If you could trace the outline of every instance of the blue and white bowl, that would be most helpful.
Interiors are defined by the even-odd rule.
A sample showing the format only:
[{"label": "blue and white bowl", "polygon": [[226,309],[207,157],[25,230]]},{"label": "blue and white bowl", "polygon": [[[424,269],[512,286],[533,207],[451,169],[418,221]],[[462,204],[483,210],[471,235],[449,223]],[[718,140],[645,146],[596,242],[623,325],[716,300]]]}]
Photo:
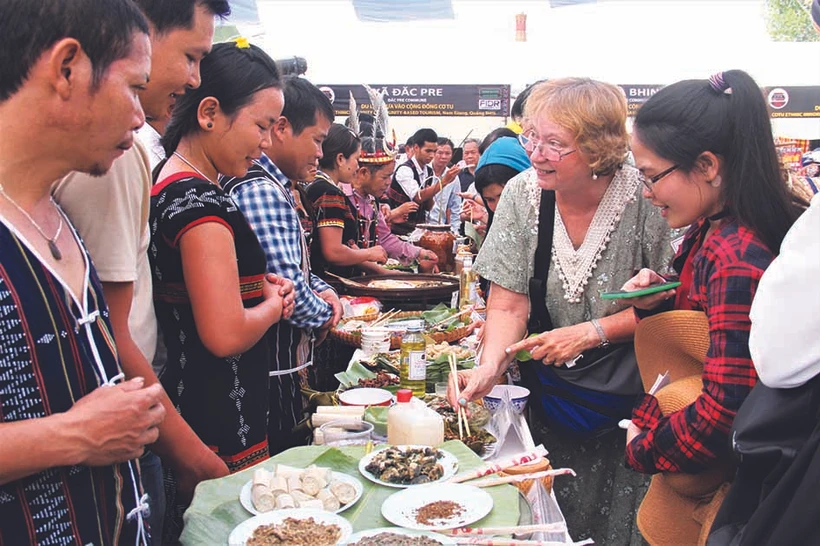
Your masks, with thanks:
[{"label": "blue and white bowl", "polygon": [[530,392],[527,388],[515,385],[496,385],[489,394],[484,397],[484,405],[491,413],[495,413],[500,408],[505,391],[509,393],[513,410],[517,413],[523,413],[527,403]]}]

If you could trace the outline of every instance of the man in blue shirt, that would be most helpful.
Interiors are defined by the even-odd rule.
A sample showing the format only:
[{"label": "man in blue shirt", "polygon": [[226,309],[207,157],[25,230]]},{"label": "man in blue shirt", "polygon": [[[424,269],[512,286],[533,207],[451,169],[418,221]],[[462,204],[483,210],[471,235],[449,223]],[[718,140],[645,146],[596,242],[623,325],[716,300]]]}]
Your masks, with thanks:
[{"label": "man in blue shirt", "polygon": [[226,180],[224,186],[251,225],[266,253],[268,271],[294,281],[295,309],[290,319],[275,324],[272,329],[271,397],[272,415],[283,415],[281,422],[271,420],[269,424],[269,441],[271,454],[304,443],[304,439],[293,433],[293,428],[301,419],[302,405],[299,376],[306,378],[305,367],[311,360],[317,329],[322,334],[337,323],[341,316],[341,304],[334,290],[310,271],[308,250],[293,195],[293,181],[309,179],[311,170],[322,155],[322,144],[334,117],[331,103],[321,91],[306,80],[299,78],[288,78],[283,83],[285,102],[282,114],[272,129],[272,144],[267,154],[254,164],[245,177]]}]

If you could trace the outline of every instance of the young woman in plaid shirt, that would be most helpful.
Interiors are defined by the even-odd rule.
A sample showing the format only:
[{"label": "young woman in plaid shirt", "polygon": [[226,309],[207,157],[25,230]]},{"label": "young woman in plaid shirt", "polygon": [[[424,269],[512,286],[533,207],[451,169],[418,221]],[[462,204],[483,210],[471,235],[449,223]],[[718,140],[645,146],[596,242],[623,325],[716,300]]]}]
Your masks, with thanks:
[{"label": "young woman in plaid shirt", "polygon": [[[642,107],[636,116],[632,147],[638,167],[644,178],[644,197],[660,208],[671,228],[689,227],[673,263],[683,285],[677,290],[634,300],[637,309],[657,311],[673,308],[705,311],[709,324],[710,345],[702,373],[703,389],[696,401],[678,412],[662,416],[657,400],[648,394],[636,407],[627,434],[626,462],[629,467],[643,473],[669,472],[694,474],[713,467],[720,458],[730,456],[729,430],[738,408],[758,380],[749,352],[750,308],[760,277],[779,251],[782,239],[799,214],[780,175],[767,109],[759,88],[747,73],[734,69],[705,80],[681,81],[661,90]],[[662,281],[660,275],[645,269],[624,287],[632,290]]]}]

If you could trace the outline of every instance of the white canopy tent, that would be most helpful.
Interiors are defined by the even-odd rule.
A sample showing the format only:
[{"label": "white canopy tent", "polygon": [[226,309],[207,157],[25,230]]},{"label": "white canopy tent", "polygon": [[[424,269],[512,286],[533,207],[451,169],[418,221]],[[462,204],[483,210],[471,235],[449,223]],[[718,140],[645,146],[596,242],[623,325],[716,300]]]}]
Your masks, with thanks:
[{"label": "white canopy tent", "polygon": [[[247,28],[275,59],[297,55],[308,59],[308,78],[317,83],[393,82],[397,84],[510,83],[514,93],[536,79],[582,75],[622,84],[667,84],[684,78],[702,78],[722,69],[741,68],[751,73],[761,85],[820,85],[820,43],[773,43],[766,33],[762,0],[607,0],[555,9],[545,0],[452,0],[454,19],[381,23],[361,22],[349,0],[257,0],[260,25]],[[820,138],[820,119],[790,120],[774,120],[776,133],[798,138]],[[451,126],[453,135],[466,133],[467,128],[499,125],[497,120],[435,118],[435,126]],[[527,13],[527,42],[515,42],[515,14]],[[414,119],[414,127],[428,120]]]}]

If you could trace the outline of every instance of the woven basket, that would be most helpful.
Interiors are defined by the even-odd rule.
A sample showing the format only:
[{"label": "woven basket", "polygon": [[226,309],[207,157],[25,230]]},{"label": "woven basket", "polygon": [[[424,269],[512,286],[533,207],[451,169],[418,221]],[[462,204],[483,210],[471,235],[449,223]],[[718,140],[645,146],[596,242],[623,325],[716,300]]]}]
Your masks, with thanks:
[{"label": "woven basket", "polygon": [[[468,335],[468,326],[463,326],[447,332],[425,332],[425,334],[431,338],[437,343],[453,343],[459,341]],[[347,332],[342,331],[337,328],[333,328],[328,332],[331,338],[347,345],[359,348],[361,347],[361,331]],[[391,319],[397,319],[421,317],[421,312],[415,311],[397,313]],[[395,333],[391,338],[391,349],[395,350],[400,348],[401,340],[401,336]],[[357,320],[363,320],[358,317]]]},{"label": "woven basket", "polygon": [[[503,471],[498,472],[498,476],[506,476],[519,475],[545,471],[553,469],[548,459],[544,458],[535,462],[511,467]],[[513,483],[525,496],[529,493],[535,482],[532,478],[521,482]],[[540,479],[547,493],[551,493],[554,478],[551,475]]]}]

